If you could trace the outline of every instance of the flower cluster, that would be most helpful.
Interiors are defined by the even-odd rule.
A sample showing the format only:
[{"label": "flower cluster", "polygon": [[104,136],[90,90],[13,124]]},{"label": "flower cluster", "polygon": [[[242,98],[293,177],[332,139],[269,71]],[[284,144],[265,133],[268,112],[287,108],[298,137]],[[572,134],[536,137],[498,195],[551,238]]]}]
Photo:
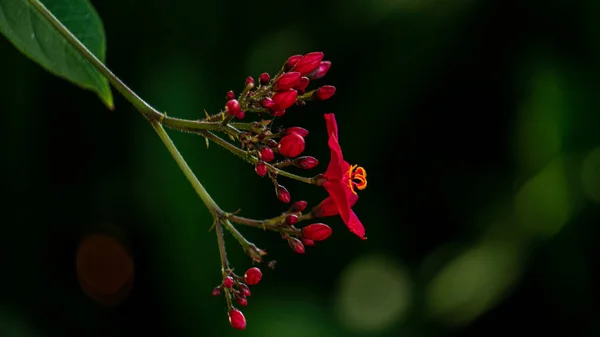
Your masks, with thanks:
[{"label": "flower cluster", "polygon": [[[275,196],[282,202],[290,205],[288,210],[270,219],[258,220],[241,217],[234,213],[223,213],[216,218],[217,224],[228,229],[255,263],[261,263],[267,253],[246,240],[237,230],[233,224],[239,224],[276,232],[286,241],[295,253],[304,254],[307,247],[329,238],[332,233],[331,227],[313,219],[339,215],[350,231],[362,239],[366,239],[364,227],[352,209],[358,199],[358,191],[367,187],[367,175],[364,168],[349,164],[343,157],[335,116],[330,113],[324,115],[330,152],[329,164],[325,172],[307,178],[293,173],[289,169],[311,170],[318,166],[319,160],[312,156],[304,154],[308,130],[300,126],[280,127],[274,128],[274,120],[283,116],[295,107],[301,107],[312,101],[320,101],[332,98],[337,88],[326,84],[311,90],[307,90],[311,82],[323,78],[331,68],[331,62],[323,60],[324,54],[319,51],[302,55],[295,55],[288,58],[278,73],[273,76],[267,73],[261,73],[256,82],[253,77],[247,77],[244,88],[237,98],[233,91],[227,92],[225,105],[222,112],[206,118],[205,122],[217,122],[234,143],[226,142],[210,133],[202,133],[208,139],[215,141],[252,164],[257,176],[268,178],[274,186]],[[219,244],[222,260],[223,280],[213,291],[214,296],[224,294],[227,301],[230,324],[236,329],[246,328],[246,321],[242,312],[233,305],[247,306],[250,293],[248,285],[258,284],[262,276],[261,270],[256,267],[249,268],[244,276],[235,275],[224,254],[224,242],[220,239]],[[308,202],[302,200],[293,202],[289,191],[280,181],[281,177],[296,180],[323,188],[329,196],[307,211]],[[256,117],[254,121],[246,121],[251,115]],[[310,224],[302,226],[300,224],[309,220]],[[268,266],[273,267],[275,262],[271,261]]]}]

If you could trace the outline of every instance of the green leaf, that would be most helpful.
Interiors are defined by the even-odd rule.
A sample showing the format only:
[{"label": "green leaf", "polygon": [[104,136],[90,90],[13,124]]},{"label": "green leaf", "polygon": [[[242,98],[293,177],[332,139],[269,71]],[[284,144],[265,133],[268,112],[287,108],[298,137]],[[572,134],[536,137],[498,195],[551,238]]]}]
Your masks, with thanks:
[{"label": "green leaf", "polygon": [[[113,110],[113,99],[108,80],[93,67],[42,14],[29,0],[0,0],[0,32],[5,36],[24,54],[55,75],[62,77],[86,89],[96,92],[100,98],[109,108]],[[88,0],[42,0],[44,6],[81,42],[102,62],[104,62],[106,49],[106,41],[102,21]]]}]

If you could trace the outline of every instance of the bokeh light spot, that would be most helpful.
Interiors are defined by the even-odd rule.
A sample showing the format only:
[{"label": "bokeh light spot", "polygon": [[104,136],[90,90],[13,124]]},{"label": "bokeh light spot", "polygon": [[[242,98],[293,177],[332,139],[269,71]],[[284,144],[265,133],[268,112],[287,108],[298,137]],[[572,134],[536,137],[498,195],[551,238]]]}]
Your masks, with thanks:
[{"label": "bokeh light spot", "polygon": [[351,263],[341,275],[337,300],[337,308],[340,321],[348,329],[360,332],[375,332],[383,330],[402,320],[411,302],[410,282],[408,273],[388,257],[384,255],[368,255],[360,258]]},{"label": "bokeh light spot", "polygon": [[427,288],[427,303],[430,313],[439,320],[450,325],[461,325],[466,324],[495,305],[506,293],[517,278],[520,268],[519,251],[516,246],[504,241],[482,243],[467,250],[446,265],[433,279]]},{"label": "bokeh light spot", "polygon": [[531,235],[545,237],[555,236],[571,217],[573,210],[572,199],[565,171],[565,164],[563,159],[559,158],[553,161],[542,170],[523,185],[516,196],[515,202],[516,214],[522,227]]},{"label": "bokeh light spot", "polygon": [[133,260],[123,245],[116,238],[101,234],[93,234],[84,238],[79,246],[77,253],[76,262],[77,276],[82,289],[87,295],[101,304],[110,305],[115,305],[125,298],[131,288],[133,280]]}]

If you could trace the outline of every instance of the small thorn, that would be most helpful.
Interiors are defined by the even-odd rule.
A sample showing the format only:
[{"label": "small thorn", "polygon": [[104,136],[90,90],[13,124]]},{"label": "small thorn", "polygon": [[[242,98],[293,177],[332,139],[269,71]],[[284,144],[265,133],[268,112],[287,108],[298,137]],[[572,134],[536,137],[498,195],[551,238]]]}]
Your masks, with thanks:
[{"label": "small thorn", "polygon": [[210,139],[206,138],[205,139],[207,150],[209,147],[209,140]]},{"label": "small thorn", "polygon": [[229,135],[229,138],[233,141],[235,141],[235,139],[233,135]]},{"label": "small thorn", "polygon": [[204,109],[204,112],[207,119],[211,118],[210,117],[207,111]]},{"label": "small thorn", "polygon": [[213,230],[213,229],[216,225],[216,221],[214,221],[212,225],[209,229],[208,232],[209,230],[209,232]]}]

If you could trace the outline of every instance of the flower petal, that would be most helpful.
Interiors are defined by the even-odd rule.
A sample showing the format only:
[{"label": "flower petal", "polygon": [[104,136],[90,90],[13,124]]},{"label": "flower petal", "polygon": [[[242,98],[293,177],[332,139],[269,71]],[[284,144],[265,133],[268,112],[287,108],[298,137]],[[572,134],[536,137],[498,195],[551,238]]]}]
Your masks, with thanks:
[{"label": "flower petal", "polygon": [[346,221],[346,224],[350,231],[361,238],[361,239],[366,240],[364,227],[361,222],[353,211],[351,209],[349,216],[348,221]]},{"label": "flower petal", "polygon": [[350,218],[351,208],[358,200],[358,196],[352,193],[349,187],[346,186],[339,183],[326,182],[323,186],[327,191],[330,195],[334,202],[337,206],[340,215],[342,219],[347,225]]},{"label": "flower petal", "polygon": [[322,201],[317,207],[318,207],[318,211],[316,212],[316,216],[319,217],[325,217],[337,215],[339,214],[339,209],[334,200],[332,197],[328,197]]}]

